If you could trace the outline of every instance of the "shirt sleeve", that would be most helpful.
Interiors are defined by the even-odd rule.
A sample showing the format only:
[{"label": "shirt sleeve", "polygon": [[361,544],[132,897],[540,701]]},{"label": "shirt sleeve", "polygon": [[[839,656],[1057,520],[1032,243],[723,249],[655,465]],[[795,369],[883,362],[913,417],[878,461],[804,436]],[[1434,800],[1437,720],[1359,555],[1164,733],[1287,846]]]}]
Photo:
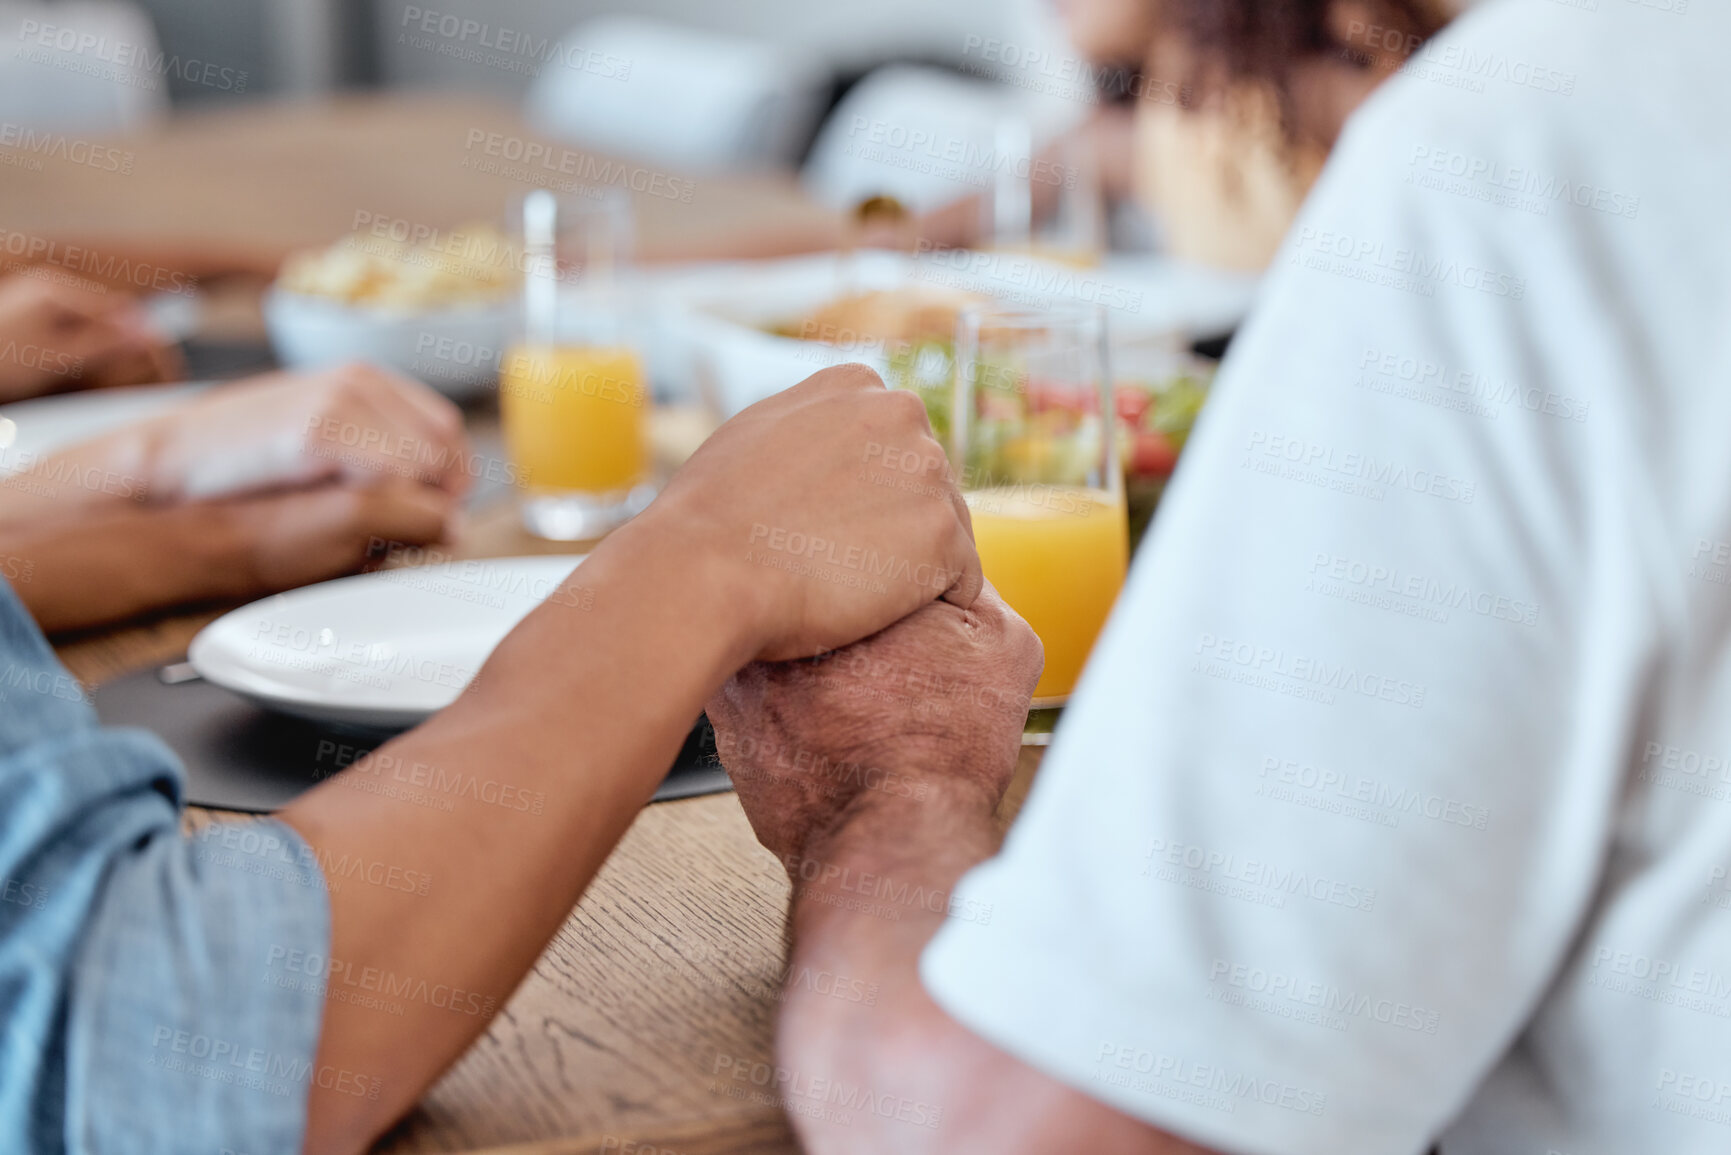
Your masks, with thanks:
[{"label": "shirt sleeve", "polygon": [[323,1007],[323,990],[278,985],[265,979],[271,947],[328,951],[329,911],[322,873],[294,832],[275,821],[211,828],[221,836],[189,840],[179,833],[182,773],[172,753],[151,734],[100,728],[82,688],[58,662],[9,587],[0,582],[0,897],[0,1010],[6,1031],[0,1055],[0,1149],[21,1151],[298,1152]]},{"label": "shirt sleeve", "polygon": [[[1027,804],[1000,854],[964,879],[952,918],[923,955],[922,976],[937,1002],[976,1033],[1068,1085],[1177,1134],[1240,1155],[1341,1155],[1425,1151],[1519,1033],[1565,954],[1599,881],[1659,630],[1639,529],[1652,500],[1628,445],[1646,370],[1618,309],[1590,300],[1596,286],[1649,283],[1663,268],[1620,268],[1646,224],[1558,205],[1548,220],[1412,180],[1430,149],[1518,158],[1540,170],[1591,177],[1592,141],[1566,131],[1533,132],[1543,91],[1495,101],[1405,74],[1359,115],[1286,243],[1255,316],[1241,335]],[[1480,44],[1546,53],[1503,27],[1480,27]],[[1609,133],[1627,113],[1607,103],[1599,127]]]}]

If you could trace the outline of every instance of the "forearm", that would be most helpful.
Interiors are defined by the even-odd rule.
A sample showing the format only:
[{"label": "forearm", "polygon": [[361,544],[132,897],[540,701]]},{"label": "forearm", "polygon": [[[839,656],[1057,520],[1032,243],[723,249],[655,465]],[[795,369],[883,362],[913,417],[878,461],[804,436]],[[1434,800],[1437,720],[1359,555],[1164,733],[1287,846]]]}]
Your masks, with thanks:
[{"label": "forearm", "polygon": [[195,602],[246,597],[256,590],[238,525],[231,513],[215,506],[144,507],[124,506],[109,509],[69,508],[54,515],[0,525],[0,569],[43,631],[51,633],[102,625],[147,612]]},{"label": "forearm", "polygon": [[135,507],[153,499],[175,497],[172,493],[159,492],[164,488],[153,474],[159,450],[158,422],[138,422],[54,453],[43,459],[19,463],[28,467],[0,480],[0,522],[27,521],[85,511]]},{"label": "forearm", "polygon": [[[486,1026],[558,929],[611,849],[652,794],[708,695],[752,654],[738,606],[679,555],[680,542],[628,525],[593,554],[566,586],[503,643],[459,702],[302,798],[281,814],[312,845],[331,880],[333,977],[382,976],[408,988],[468,992],[461,1008],[404,998],[402,1015],[387,1015],[352,1001],[327,1000],[319,1062],[378,1074],[384,1085],[379,1102],[312,1091],[307,1149],[356,1150],[405,1110]],[[419,806],[368,789],[370,777],[422,783],[433,803]],[[385,886],[340,882],[341,862],[379,863]]]},{"label": "forearm", "polygon": [[[1205,1150],[1153,1129],[1049,1078],[975,1035],[953,1019],[928,996],[918,974],[919,955],[947,918],[981,916],[955,897],[955,887],[967,870],[996,851],[1001,836],[992,799],[972,787],[936,789],[923,800],[872,798],[789,867],[796,884],[791,918],[794,938],[783,1016],[778,1028],[778,1057],[792,1090],[821,1086],[868,1094],[882,1110],[849,1113],[847,1123],[822,1122],[823,1112],[793,1112],[812,1155],[887,1150],[909,1153],[989,1152],[998,1155],[1081,1149],[1130,1155],[1209,1155]],[[863,1005],[820,993],[820,989],[842,989],[835,975],[878,991],[874,1005]]]}]

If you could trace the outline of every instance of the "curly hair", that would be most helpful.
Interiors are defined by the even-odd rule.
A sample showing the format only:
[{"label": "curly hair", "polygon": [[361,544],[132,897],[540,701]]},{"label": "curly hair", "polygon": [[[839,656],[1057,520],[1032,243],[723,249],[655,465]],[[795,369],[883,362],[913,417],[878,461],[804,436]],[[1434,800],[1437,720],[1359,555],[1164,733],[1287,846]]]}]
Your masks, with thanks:
[{"label": "curly hair", "polygon": [[1190,74],[1186,77],[1190,103],[1200,102],[1220,89],[1237,84],[1263,84],[1276,95],[1289,130],[1292,122],[1291,83],[1296,64],[1325,57],[1365,70],[1394,68],[1448,22],[1449,14],[1437,0],[1361,0],[1363,18],[1352,17],[1342,37],[1334,21],[1336,0],[1158,0],[1159,16],[1163,31],[1178,38],[1188,51]]}]

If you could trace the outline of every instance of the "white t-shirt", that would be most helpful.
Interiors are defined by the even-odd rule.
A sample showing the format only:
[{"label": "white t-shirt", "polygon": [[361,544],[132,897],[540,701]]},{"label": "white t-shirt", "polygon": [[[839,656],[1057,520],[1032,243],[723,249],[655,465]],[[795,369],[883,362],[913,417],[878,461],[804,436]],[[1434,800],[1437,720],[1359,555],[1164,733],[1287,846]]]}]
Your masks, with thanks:
[{"label": "white t-shirt", "polygon": [[1731,12],[1702,0],[1507,0],[1469,13],[1358,113],[1277,260],[1027,805],[1001,855],[969,874],[958,899],[974,916],[949,922],[922,959],[924,979],[939,1002],[968,1027],[1054,1077],[1176,1134],[1242,1155],[1405,1155],[1439,1142],[1445,1155],[1688,1155],[1731,1151],[1731,58]]}]

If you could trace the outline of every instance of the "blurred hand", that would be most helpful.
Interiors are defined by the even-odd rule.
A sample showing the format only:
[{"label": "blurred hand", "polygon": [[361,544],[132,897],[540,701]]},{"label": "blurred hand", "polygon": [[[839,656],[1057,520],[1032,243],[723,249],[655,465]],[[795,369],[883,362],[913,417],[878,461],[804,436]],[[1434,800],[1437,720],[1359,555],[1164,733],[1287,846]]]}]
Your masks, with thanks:
[{"label": "blurred hand", "polygon": [[377,539],[419,545],[438,541],[455,509],[456,498],[444,491],[397,478],[369,486],[327,483],[310,489],[221,501],[157,505],[123,503],[62,511],[58,516],[7,525],[4,537],[16,576],[20,569],[26,578],[13,587],[42,628],[49,632],[88,628],[193,603],[248,600],[280,590],[352,572],[362,567]]},{"label": "blurred hand", "polygon": [[698,450],[645,513],[627,527],[629,537],[659,534],[678,545],[697,580],[720,582],[737,593],[741,622],[756,657],[769,660],[803,657],[840,647],[881,629],[940,596],[966,608],[983,584],[966,507],[950,478],[944,452],[932,434],[921,399],[909,392],[886,390],[877,375],[861,364],[829,368],[733,417]]},{"label": "blurred hand", "polygon": [[178,352],[154,334],[142,309],[125,293],[108,291],[94,283],[59,278],[51,280],[25,275],[0,278],[0,401],[12,401],[60,390],[153,383],[178,378],[182,368]]},{"label": "blurred hand", "polygon": [[291,588],[358,571],[369,558],[369,547],[381,541],[419,547],[443,540],[459,506],[453,493],[397,477],[372,484],[329,483],[308,489],[209,504],[212,513],[225,519],[253,588],[246,593],[254,596]]},{"label": "blurred hand", "polygon": [[1033,632],[988,585],[969,609],[933,602],[877,635],[814,661],[751,664],[739,672],[709,703],[706,711],[717,732],[717,749],[760,841],[785,863],[801,859],[811,838],[831,828],[863,791],[922,801],[931,783],[943,780],[979,790],[989,810],[1001,797],[1013,773],[1031,697],[1044,663],[1041,645]]},{"label": "blurred hand", "polygon": [[403,478],[459,496],[469,487],[472,459],[459,408],[426,386],[378,367],[358,363],[313,373],[274,373],[213,391],[142,426],[146,480],[152,500],[205,499],[338,480],[361,483]]}]

